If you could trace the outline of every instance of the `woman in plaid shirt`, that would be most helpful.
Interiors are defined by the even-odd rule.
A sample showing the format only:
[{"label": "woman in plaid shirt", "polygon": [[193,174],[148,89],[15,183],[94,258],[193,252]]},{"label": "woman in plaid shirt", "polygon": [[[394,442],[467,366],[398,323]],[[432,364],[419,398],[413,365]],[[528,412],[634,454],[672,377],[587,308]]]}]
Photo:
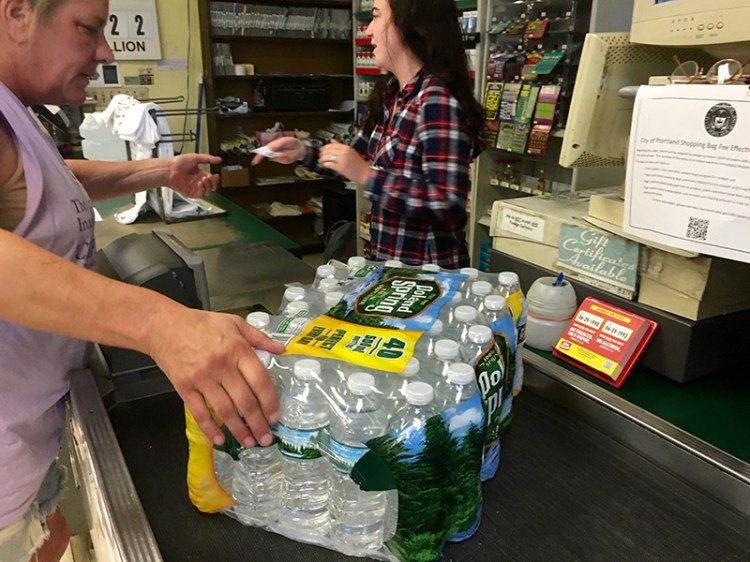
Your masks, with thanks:
[{"label": "woman in plaid shirt", "polygon": [[[396,259],[411,265],[434,263],[450,270],[470,265],[465,233],[467,222],[466,204],[470,187],[469,166],[472,158],[479,152],[483,110],[473,96],[454,0],[375,0],[371,20],[366,32],[371,39],[376,65],[388,72],[371,94],[363,129],[349,146],[334,141],[320,148],[289,136],[271,142],[267,147],[279,153],[273,160],[286,164],[296,162],[320,172],[334,172],[363,186],[365,196],[372,202],[370,258],[374,260]],[[260,162],[264,158],[258,154],[252,163]]]}]

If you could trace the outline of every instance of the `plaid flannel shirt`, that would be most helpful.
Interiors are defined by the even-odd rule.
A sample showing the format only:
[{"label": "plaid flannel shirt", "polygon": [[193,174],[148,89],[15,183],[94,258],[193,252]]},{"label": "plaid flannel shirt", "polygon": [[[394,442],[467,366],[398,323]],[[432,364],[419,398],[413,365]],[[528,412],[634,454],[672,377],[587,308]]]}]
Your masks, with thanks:
[{"label": "plaid flannel shirt", "polygon": [[[364,194],[372,202],[371,235],[371,259],[376,260],[397,259],[406,264],[417,265],[431,262],[450,269],[469,266],[469,258],[466,237],[467,216],[466,207],[470,187],[469,168],[472,157],[472,145],[461,106],[439,79],[422,68],[400,91],[396,79],[392,77],[384,96],[384,115],[368,139],[358,134],[352,143],[353,148],[371,164],[370,176],[364,186]],[[304,163],[313,164],[318,155],[316,151],[309,151]]]}]

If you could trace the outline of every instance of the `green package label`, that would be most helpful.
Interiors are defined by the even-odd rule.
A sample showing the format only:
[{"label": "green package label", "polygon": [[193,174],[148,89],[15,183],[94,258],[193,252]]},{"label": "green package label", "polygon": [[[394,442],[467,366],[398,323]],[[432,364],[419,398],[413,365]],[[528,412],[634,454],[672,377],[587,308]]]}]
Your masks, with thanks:
[{"label": "green package label", "polygon": [[394,277],[372,287],[359,296],[355,304],[354,310],[358,314],[364,316],[370,315],[387,316],[403,319],[414,318],[443,295],[439,283],[432,280]]},{"label": "green package label", "polygon": [[505,376],[505,365],[494,342],[475,360],[474,368],[484,407],[487,424],[486,443],[491,444],[499,438],[499,424]]}]

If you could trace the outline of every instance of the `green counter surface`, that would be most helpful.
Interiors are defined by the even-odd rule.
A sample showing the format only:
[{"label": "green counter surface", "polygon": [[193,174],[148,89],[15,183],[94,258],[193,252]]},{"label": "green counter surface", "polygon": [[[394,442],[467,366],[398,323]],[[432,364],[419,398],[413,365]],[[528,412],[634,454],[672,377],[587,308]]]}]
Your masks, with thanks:
[{"label": "green counter surface", "polygon": [[604,388],[616,395],[745,462],[750,463],[750,437],[747,430],[750,425],[750,377],[741,369],[722,371],[685,383],[677,383],[647,369],[635,367],[618,390],[549,353],[531,349],[533,352]]},{"label": "green counter surface", "polygon": [[149,232],[154,228],[165,228],[171,230],[185,245],[194,250],[199,250],[266,241],[273,242],[300,258],[302,254],[301,248],[298,244],[217,192],[203,198],[208,202],[226,210],[227,214],[166,224],[152,210],[140,216],[132,225],[121,225],[115,221],[112,215],[133,205],[133,199],[130,195],[96,203],[95,206],[104,220],[97,224],[97,240],[100,247],[117,237],[134,232]]}]

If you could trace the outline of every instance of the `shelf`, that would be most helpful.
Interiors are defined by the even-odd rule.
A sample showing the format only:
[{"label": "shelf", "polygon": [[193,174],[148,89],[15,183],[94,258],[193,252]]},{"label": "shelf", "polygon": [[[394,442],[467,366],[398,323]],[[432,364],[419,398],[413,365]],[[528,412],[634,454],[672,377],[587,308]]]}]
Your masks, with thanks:
[{"label": "shelf", "polygon": [[492,219],[490,215],[484,214],[476,223],[487,227],[491,227],[492,225]]},{"label": "shelf", "polygon": [[322,79],[331,80],[348,80],[353,79],[353,74],[290,74],[268,73],[263,74],[241,75],[243,76],[233,75],[214,75],[214,81],[244,81],[257,79],[268,80],[278,79],[281,80],[289,79],[298,80],[318,80]]},{"label": "shelf", "polygon": [[252,111],[242,114],[217,114],[216,117],[223,120],[255,118],[270,117],[318,117],[344,114],[353,112],[353,110],[347,110],[343,111],[335,110],[322,110],[320,111]]},{"label": "shelf", "polygon": [[290,37],[268,36],[234,35],[211,35],[211,41],[216,42],[254,42],[299,43],[304,43],[306,47],[316,44],[340,44],[351,45],[351,39],[320,39],[309,37]]}]

